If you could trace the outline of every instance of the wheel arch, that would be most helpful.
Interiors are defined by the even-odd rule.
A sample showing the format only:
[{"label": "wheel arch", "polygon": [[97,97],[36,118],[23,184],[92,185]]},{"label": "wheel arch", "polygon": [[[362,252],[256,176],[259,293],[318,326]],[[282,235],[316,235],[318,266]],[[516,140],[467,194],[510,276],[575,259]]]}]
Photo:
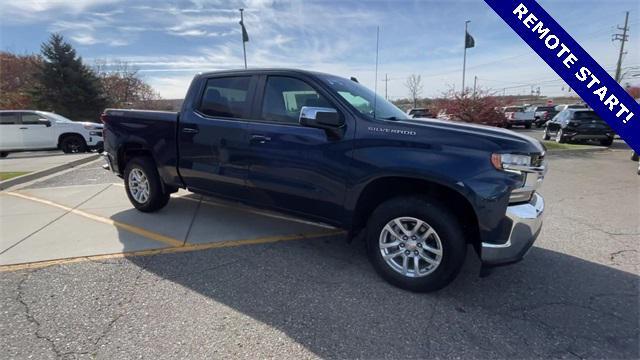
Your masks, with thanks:
[{"label": "wheel arch", "polygon": [[149,157],[157,166],[157,164],[154,157],[152,151],[142,144],[135,142],[126,142],[119,147],[117,151],[116,160],[118,168],[118,172],[121,174],[124,174],[125,167],[130,160],[136,157],[141,156]]},{"label": "wheel arch", "polygon": [[466,240],[476,246],[480,244],[480,233],[478,217],[470,201],[467,196],[452,188],[432,180],[400,176],[387,176],[371,180],[359,194],[354,209],[351,227],[352,234],[356,234],[366,227],[367,220],[371,214],[381,203],[392,198],[412,195],[425,196],[438,201],[452,210],[463,226]]}]

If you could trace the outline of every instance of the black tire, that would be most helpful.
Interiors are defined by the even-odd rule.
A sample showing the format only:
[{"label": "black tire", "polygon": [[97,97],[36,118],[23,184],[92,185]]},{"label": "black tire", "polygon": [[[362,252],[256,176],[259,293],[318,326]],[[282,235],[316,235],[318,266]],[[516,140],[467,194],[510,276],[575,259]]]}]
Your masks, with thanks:
[{"label": "black tire", "polygon": [[639,161],[640,157],[638,153],[634,151],[632,154],[631,159],[633,161]]},{"label": "black tire", "polygon": [[6,158],[9,154],[9,152],[0,152],[0,158]]},{"label": "black tire", "polygon": [[527,129],[531,129],[532,125],[531,123],[527,123],[526,125],[525,123],[525,128]]},{"label": "black tire", "polygon": [[543,140],[550,140],[550,135],[548,129],[549,128],[545,128],[545,131],[543,136]]},{"label": "black tire", "polygon": [[[462,228],[456,216],[445,206],[429,199],[418,197],[400,197],[386,201],[375,210],[369,219],[366,231],[366,238],[369,257],[376,271],[388,282],[403,289],[418,292],[426,292],[435,291],[444,287],[454,280],[461,268],[465,259],[467,247]],[[419,219],[427,223],[437,234],[440,240],[442,248],[441,261],[430,274],[420,277],[411,277],[403,275],[384,260],[379,244],[380,237],[385,226],[391,221],[401,217],[410,217]],[[405,250],[409,249],[409,245],[402,245]],[[400,247],[392,251],[401,251]]]},{"label": "black tire", "polygon": [[556,142],[559,143],[565,143],[566,141],[566,139],[564,137],[563,130],[561,129],[559,129],[556,135]]},{"label": "black tire", "polygon": [[61,140],[60,145],[61,150],[65,153],[83,153],[87,151],[87,145],[83,137],[79,135],[68,135]]},{"label": "black tire", "polygon": [[[154,163],[149,157],[143,157],[132,158],[126,165],[124,173],[124,180],[126,192],[129,199],[136,209],[143,212],[154,212],[166,206],[170,198],[169,192],[164,192],[161,181]],[[148,198],[140,203],[132,193],[130,181],[131,172],[139,169],[146,178],[148,182]]]},{"label": "black tire", "polygon": [[511,129],[512,128],[512,124],[507,124],[506,127],[507,129]]},{"label": "black tire", "polygon": [[600,140],[600,144],[603,146],[611,146],[613,143],[614,139],[612,138],[607,138],[609,139]]}]

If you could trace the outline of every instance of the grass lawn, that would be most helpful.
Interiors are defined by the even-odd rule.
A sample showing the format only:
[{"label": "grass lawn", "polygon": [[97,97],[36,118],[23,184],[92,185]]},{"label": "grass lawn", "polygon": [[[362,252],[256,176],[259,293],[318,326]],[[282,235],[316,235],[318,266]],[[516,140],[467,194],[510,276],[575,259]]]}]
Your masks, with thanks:
[{"label": "grass lawn", "polygon": [[0,181],[6,180],[12,178],[20,176],[29,173],[27,172],[0,172]]},{"label": "grass lawn", "polygon": [[586,145],[582,144],[574,144],[562,143],[558,143],[554,141],[543,141],[543,143],[548,150],[564,150],[579,149],[583,149],[596,148],[597,146]]}]

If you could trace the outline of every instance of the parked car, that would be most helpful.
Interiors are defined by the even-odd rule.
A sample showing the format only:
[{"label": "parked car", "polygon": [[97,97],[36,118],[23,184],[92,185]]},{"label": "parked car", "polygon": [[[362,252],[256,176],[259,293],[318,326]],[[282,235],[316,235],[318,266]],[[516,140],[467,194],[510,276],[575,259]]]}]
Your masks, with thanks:
[{"label": "parked car", "polygon": [[525,112],[525,108],[520,106],[510,106],[503,108],[503,112],[506,118],[506,127],[510,128],[515,125],[522,126],[528,129],[531,129],[534,119],[533,113],[529,113]]},{"label": "parked car", "polygon": [[39,150],[60,149],[66,153],[79,153],[94,149],[101,151],[103,145],[102,132],[103,125],[99,123],[75,122],[55,113],[31,110],[0,110],[0,157],[5,157],[12,152]]},{"label": "parked car", "polygon": [[534,106],[529,109],[533,111],[534,119],[534,124],[537,128],[541,128],[545,123],[553,118],[558,112],[555,106]]},{"label": "parked car", "polygon": [[105,127],[105,158],[109,168],[124,180],[126,194],[135,208],[144,212],[157,211],[166,205],[172,193],[183,187],[193,192],[227,198],[256,206],[289,213],[345,229],[349,238],[364,238],[368,244],[369,257],[378,273],[392,284],[414,291],[431,291],[444,287],[454,279],[463,264],[468,243],[473,244],[485,267],[520,261],[541,230],[544,200],[536,191],[546,171],[545,150],[539,141],[503,129],[432,119],[411,119],[397,107],[356,82],[332,75],[299,70],[275,69],[267,70],[253,69],[204,73],[194,77],[180,113],[107,109],[102,117]]},{"label": "parked car", "polygon": [[585,109],[569,109],[559,112],[552,120],[547,123],[543,139],[548,140],[553,136],[558,143],[582,140],[599,140],[602,146],[610,146],[613,142],[615,134],[608,124],[597,114],[593,110]]},{"label": "parked car", "polygon": [[407,111],[407,115],[412,118],[434,118],[435,116],[430,111],[430,109],[426,108],[412,108]]}]

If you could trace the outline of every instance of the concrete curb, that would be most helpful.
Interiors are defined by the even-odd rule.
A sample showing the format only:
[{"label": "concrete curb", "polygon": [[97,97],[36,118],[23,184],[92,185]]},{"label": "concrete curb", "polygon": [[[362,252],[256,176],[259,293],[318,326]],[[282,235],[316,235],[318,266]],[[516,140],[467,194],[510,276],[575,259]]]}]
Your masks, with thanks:
[{"label": "concrete curb", "polygon": [[96,160],[100,158],[100,154],[96,153],[81,159],[78,159],[64,164],[58,165],[42,170],[30,173],[3,181],[0,181],[0,190],[4,190],[14,186],[35,180],[50,175],[54,174],[61,171],[79,166]]},{"label": "concrete curb", "polygon": [[567,155],[584,153],[597,152],[606,151],[611,150],[607,147],[594,147],[594,148],[572,149],[553,149],[547,150],[547,154],[550,155]]}]

